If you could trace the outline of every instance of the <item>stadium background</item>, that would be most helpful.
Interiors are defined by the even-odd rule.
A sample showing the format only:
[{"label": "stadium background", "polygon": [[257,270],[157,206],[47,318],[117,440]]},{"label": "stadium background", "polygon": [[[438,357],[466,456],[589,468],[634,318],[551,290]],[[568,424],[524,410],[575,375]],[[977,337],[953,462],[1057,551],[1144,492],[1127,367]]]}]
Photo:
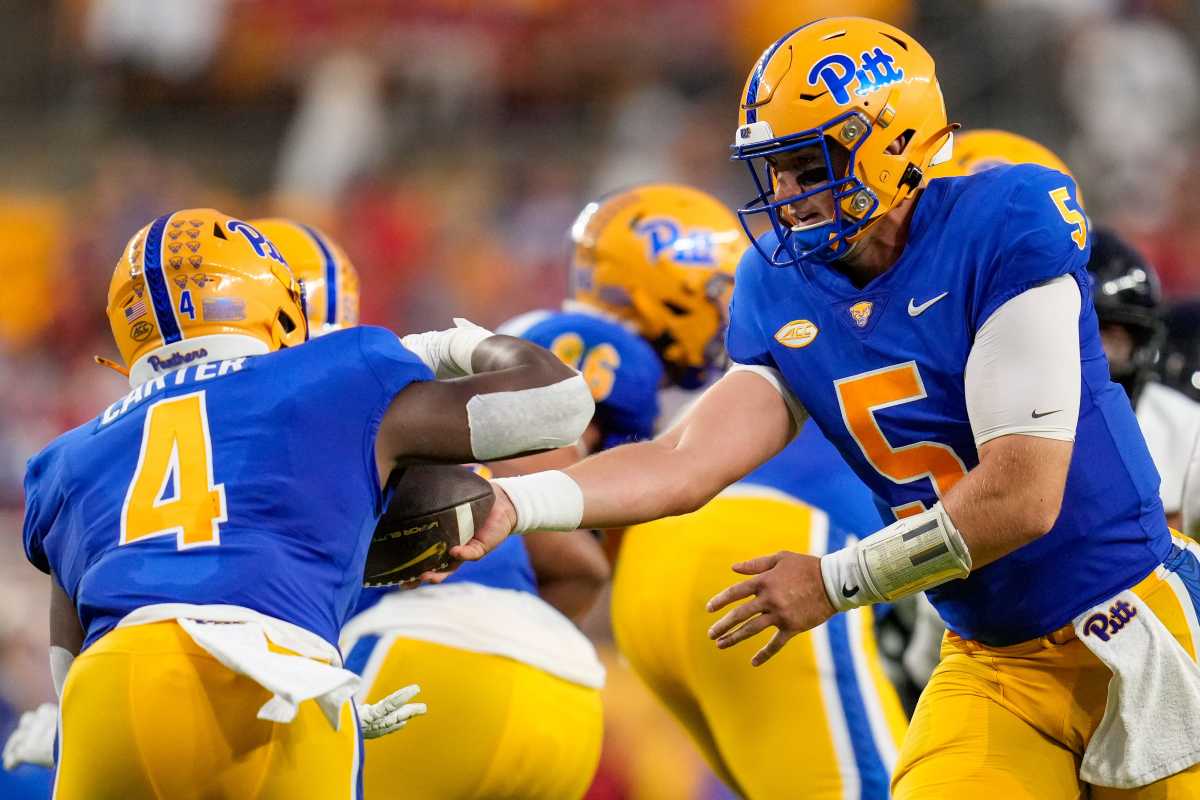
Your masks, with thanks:
[{"label": "stadium background", "polygon": [[[739,89],[758,52],[782,33],[816,16],[856,13],[884,18],[912,32],[936,56],[951,118],[970,128],[1003,127],[1034,137],[1060,153],[1077,173],[1092,218],[1112,224],[1143,248],[1159,268],[1168,297],[1200,294],[1200,193],[1200,4],[1189,0],[396,0],[10,0],[0,6],[0,381],[0,737],[14,724],[12,713],[52,697],[46,664],[45,579],[26,564],[19,544],[24,460],[58,433],[91,417],[122,391],[123,381],[91,362],[93,353],[115,357],[103,310],[110,271],[129,235],[155,215],[186,206],[213,206],[242,217],[286,213],[323,227],[347,249],[363,277],[363,321],[406,331],[442,326],[453,313],[493,326],[519,311],[556,305],[566,289],[564,233],[582,204],[602,192],[644,180],[678,180],[712,191],[733,206],[750,196],[744,168],[727,160]],[[610,665],[607,748],[591,798],[724,798],[681,735],[612,655],[602,614],[590,626]],[[420,721],[400,735],[420,736]]]}]

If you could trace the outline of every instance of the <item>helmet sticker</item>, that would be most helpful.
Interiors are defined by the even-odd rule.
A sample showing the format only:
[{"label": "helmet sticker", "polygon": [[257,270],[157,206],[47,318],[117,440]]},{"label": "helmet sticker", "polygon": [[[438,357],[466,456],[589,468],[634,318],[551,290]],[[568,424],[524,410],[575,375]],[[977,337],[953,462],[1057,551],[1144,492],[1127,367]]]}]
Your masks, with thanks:
[{"label": "helmet sticker", "polygon": [[666,251],[674,262],[687,266],[715,266],[714,242],[713,231],[700,229],[683,232],[676,221],[666,218],[657,218],[641,222],[634,230],[637,235],[646,238],[647,242],[649,262],[654,263]]},{"label": "helmet sticker", "polygon": [[841,53],[827,55],[815,63],[810,70],[807,77],[808,84],[813,87],[823,84],[835,102],[841,106],[851,103],[849,88],[857,79],[858,85],[854,92],[857,97],[865,96],[882,88],[903,81],[905,70],[894,66],[895,58],[879,47],[861,54],[861,62],[856,66],[855,60],[849,56]]}]

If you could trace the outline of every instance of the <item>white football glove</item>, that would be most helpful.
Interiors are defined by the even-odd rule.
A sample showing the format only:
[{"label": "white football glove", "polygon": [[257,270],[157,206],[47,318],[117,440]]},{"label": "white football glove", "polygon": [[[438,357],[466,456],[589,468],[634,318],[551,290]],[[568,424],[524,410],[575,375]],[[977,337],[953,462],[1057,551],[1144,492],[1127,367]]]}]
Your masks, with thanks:
[{"label": "white football glove", "polygon": [[403,728],[410,718],[426,713],[428,707],[423,703],[408,703],[420,692],[420,687],[414,684],[400,689],[375,704],[357,703],[360,730],[364,739],[378,738]]},{"label": "white football glove", "polygon": [[54,766],[54,745],[57,728],[58,708],[56,704],[44,703],[35,710],[25,712],[21,717],[17,727],[9,737],[3,749],[3,765],[6,770],[11,770],[22,764],[32,764],[49,768]]}]

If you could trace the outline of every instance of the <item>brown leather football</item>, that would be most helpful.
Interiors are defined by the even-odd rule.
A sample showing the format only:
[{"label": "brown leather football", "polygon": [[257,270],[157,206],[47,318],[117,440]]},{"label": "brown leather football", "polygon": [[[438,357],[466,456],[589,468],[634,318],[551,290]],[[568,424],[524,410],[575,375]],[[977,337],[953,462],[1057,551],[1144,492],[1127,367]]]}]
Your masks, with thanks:
[{"label": "brown leather football", "polygon": [[389,479],[391,499],[376,528],[368,550],[364,575],[364,586],[377,587],[396,585],[415,580],[425,571],[444,571],[455,563],[448,550],[469,540],[490,511],[494,498],[489,482],[466,467],[455,465],[421,465],[397,469]]}]

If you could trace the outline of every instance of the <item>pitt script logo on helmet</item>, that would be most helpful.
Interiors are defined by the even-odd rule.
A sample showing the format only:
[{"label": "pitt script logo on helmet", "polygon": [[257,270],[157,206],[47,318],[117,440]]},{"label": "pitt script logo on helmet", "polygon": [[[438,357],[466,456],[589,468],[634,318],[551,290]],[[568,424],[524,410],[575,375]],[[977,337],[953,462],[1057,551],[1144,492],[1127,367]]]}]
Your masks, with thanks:
[{"label": "pitt script logo on helmet", "polygon": [[[891,25],[867,18],[844,17],[818,20],[791,31],[766,49],[752,70],[745,84],[732,158],[746,162],[759,194],[737,213],[750,234],[754,215],[765,214],[774,231],[774,239],[760,237],[753,242],[769,263],[789,267],[808,257],[826,262],[844,256],[872,223],[885,215],[917,189],[930,165],[950,158],[954,125],[949,125],[932,58],[914,39]],[[777,156],[810,148],[824,160],[824,181],[788,197],[776,197],[771,162]],[[805,225],[787,224],[781,216],[785,206],[824,192],[833,193],[834,217]],[[850,155],[843,174],[837,174],[832,150],[838,146]]]},{"label": "pitt script logo on helmet", "polygon": [[337,243],[315,228],[284,218],[251,219],[250,224],[264,235],[274,244],[304,288],[309,328],[313,337],[333,331],[357,325],[359,320],[360,293],[358,273],[346,254]]},{"label": "pitt script logo on helmet", "polygon": [[715,198],[698,190],[678,184],[641,185],[588,204],[572,226],[572,300],[626,323],[659,350],[672,380],[682,386],[697,386],[707,378],[707,372],[723,361],[723,338],[728,302],[737,263],[747,243],[734,214]]},{"label": "pitt script logo on helmet", "polygon": [[304,310],[303,290],[274,244],[253,226],[212,209],[188,209],[158,217],[132,237],[114,271],[108,295],[107,316],[125,368],[104,359],[97,360],[127,375],[134,386],[195,360],[225,358],[264,353],[305,342],[308,328]]}]

